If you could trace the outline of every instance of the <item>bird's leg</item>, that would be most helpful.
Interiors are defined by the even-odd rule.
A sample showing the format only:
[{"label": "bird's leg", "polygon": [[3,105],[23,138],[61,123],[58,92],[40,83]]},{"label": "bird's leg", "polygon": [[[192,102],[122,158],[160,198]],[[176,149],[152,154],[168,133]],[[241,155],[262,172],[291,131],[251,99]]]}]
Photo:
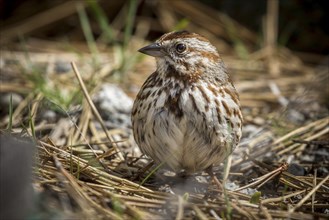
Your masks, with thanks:
[{"label": "bird's leg", "polygon": [[206,171],[210,176],[212,180],[218,187],[219,191],[222,191],[223,190],[223,186],[220,182],[216,176],[213,171],[213,166],[211,166],[207,168]]},{"label": "bird's leg", "polygon": [[213,171],[213,167],[211,166],[206,169],[205,170],[206,174],[207,172],[208,174],[211,178],[211,182],[209,184],[208,189],[205,194],[204,197],[204,199],[208,199],[208,198],[213,196],[214,195],[210,193],[209,189],[212,184],[211,184],[213,181],[218,188],[219,192],[222,192],[223,191],[223,187],[219,180],[218,179],[215,175]]}]

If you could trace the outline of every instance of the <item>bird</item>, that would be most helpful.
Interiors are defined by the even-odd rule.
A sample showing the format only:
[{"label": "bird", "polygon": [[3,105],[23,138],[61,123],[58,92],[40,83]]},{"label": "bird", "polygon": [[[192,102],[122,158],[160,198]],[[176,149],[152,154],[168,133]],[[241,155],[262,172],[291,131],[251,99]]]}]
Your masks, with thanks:
[{"label": "bird", "polygon": [[188,174],[210,170],[225,160],[232,152],[240,141],[242,130],[242,123],[243,119],[240,105],[239,96],[225,65],[217,49],[204,36],[184,30],[166,33],[153,43],[138,50],[142,53],[154,57],[156,61],[156,69],[145,81],[135,99],[131,114],[132,126],[134,138],[142,153],[153,159],[156,164],[163,164],[174,172],[184,172]]}]

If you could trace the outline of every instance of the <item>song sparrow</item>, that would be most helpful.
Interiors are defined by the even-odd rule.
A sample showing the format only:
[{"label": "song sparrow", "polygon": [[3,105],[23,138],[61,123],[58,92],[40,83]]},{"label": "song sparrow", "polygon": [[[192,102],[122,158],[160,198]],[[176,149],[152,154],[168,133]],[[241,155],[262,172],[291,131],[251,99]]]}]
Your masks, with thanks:
[{"label": "song sparrow", "polygon": [[157,163],[165,163],[174,171],[183,171],[190,173],[205,170],[213,165],[222,162],[232,151],[239,141],[241,136],[242,118],[239,102],[239,98],[225,67],[215,47],[203,36],[185,31],[171,32],[164,35],[154,43],[140,49],[139,52],[156,57],[157,69],[145,82],[137,96],[132,109],[132,121],[134,137],[142,152],[152,158]]}]

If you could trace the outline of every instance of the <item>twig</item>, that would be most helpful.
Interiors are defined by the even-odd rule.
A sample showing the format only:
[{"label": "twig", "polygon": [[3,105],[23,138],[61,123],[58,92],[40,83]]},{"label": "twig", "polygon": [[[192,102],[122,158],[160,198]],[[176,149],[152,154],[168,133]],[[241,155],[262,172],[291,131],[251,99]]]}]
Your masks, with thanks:
[{"label": "twig", "polygon": [[266,45],[268,52],[268,65],[270,73],[272,76],[276,76],[280,75],[280,64],[277,59],[276,56],[277,45],[278,23],[278,19],[279,1],[277,0],[268,0],[267,2],[267,6],[266,27]]},{"label": "twig", "polygon": [[[317,169],[314,170],[313,186],[314,187],[315,187],[317,183],[317,181],[315,180],[317,180],[316,176],[317,178]],[[316,193],[315,192],[312,196],[312,204],[311,202],[312,206],[312,212],[314,212],[315,197]]]},{"label": "twig", "polygon": [[293,140],[294,143],[308,144],[315,145],[329,145],[329,141],[324,140],[320,141],[314,141],[298,140]]},{"label": "twig", "polygon": [[112,137],[108,134],[107,129],[98,111],[89,95],[89,94],[87,90],[79,72],[74,62],[71,62],[72,67],[81,87],[85,97],[87,100],[95,116],[101,125],[107,137],[110,141],[112,145],[119,157],[121,161],[124,161],[124,158],[122,154],[116,145],[115,142]]},{"label": "twig", "polygon": [[294,211],[302,206],[316,191],[329,179],[329,175],[325,178],[317,185],[301,200],[292,208],[290,209],[289,210],[290,213],[294,212]]},{"label": "twig", "polygon": [[300,190],[296,192],[280,197],[274,198],[270,198],[262,200],[261,203],[263,205],[269,203],[280,202],[292,197],[306,192],[306,188],[305,190]]},{"label": "twig", "polygon": [[198,218],[198,219],[203,220],[207,220],[208,218],[207,217],[199,207],[195,205],[192,206],[192,207],[194,211],[195,211]]},{"label": "twig", "polygon": [[235,191],[240,191],[247,188],[252,187],[258,186],[256,187],[258,188],[265,183],[274,177],[279,174],[283,171],[287,169],[287,164],[283,164],[278,168],[258,178],[257,179],[255,182],[251,183],[239,188],[234,190]]},{"label": "twig", "polygon": [[[86,197],[88,197],[78,184],[77,185],[76,179],[71,176],[63,167],[61,163],[55,154],[51,155],[53,156],[54,163],[56,167],[59,171],[65,178],[60,178],[66,187],[66,189],[71,195],[75,200],[82,210],[90,217],[95,213],[93,209],[91,209],[90,204],[87,202]],[[67,179],[68,183],[64,180]]]},{"label": "twig", "polygon": [[[114,185],[125,184],[131,187],[136,191],[139,189],[144,192],[153,192],[153,191],[138,184],[122,178],[115,176],[91,166],[89,166],[85,169],[88,170],[94,173],[96,177],[95,181],[103,181],[109,184]],[[46,147],[50,148],[55,151],[60,153],[64,157],[69,158],[71,157],[73,161],[81,166],[85,166],[89,164],[88,163],[87,161],[74,155],[73,155],[66,151],[49,144],[42,141],[39,141],[40,145]]]},{"label": "twig", "polygon": [[183,196],[178,196],[178,202],[177,206],[178,204],[177,212],[175,220],[181,220],[183,218],[184,214],[184,201],[182,197]]},{"label": "twig", "polygon": [[[307,145],[305,144],[300,145],[298,144],[294,144],[290,146],[278,152],[277,151],[277,155],[279,155],[283,154],[287,152],[290,152],[295,153],[296,149],[294,148],[303,148]],[[318,132],[313,135],[310,136],[305,139],[307,141],[311,141],[327,133],[329,133],[329,127],[327,128],[326,128]]]},{"label": "twig", "polygon": [[260,209],[263,213],[267,220],[272,220],[272,218],[269,212],[268,213],[268,209],[262,205],[260,205]]},{"label": "twig", "polygon": [[[296,135],[299,135],[315,127],[324,124],[322,125],[327,125],[328,123],[329,117],[325,117],[327,118],[320,119],[309,124],[305,126],[299,128],[281,137],[274,141],[273,145],[274,147],[275,146],[274,149],[272,150],[277,150],[284,147],[281,143],[286,140]],[[278,145],[279,146],[276,146],[274,145]],[[281,145],[279,145],[280,143]]]}]

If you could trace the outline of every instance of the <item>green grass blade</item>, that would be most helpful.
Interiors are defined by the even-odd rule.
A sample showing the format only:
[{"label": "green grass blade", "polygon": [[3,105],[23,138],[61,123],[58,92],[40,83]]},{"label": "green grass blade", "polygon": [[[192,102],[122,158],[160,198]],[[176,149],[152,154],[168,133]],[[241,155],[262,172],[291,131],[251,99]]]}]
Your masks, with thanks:
[{"label": "green grass blade", "polygon": [[95,41],[88,18],[88,17],[84,8],[85,7],[79,6],[77,8],[80,21],[83,32],[87,42],[88,48],[89,46],[90,51],[93,55],[93,60],[96,65],[99,63],[98,60],[98,56],[99,52],[96,44]]},{"label": "green grass blade", "polygon": [[126,24],[124,32],[124,46],[125,48],[128,44],[130,40],[132,34],[133,26],[135,19],[136,12],[137,6],[137,0],[130,0],[129,3],[128,10],[128,14],[126,22]]},{"label": "green grass blade", "polygon": [[140,185],[141,186],[156,172],[162,165],[163,167],[164,162],[161,163],[148,174],[143,180]]},{"label": "green grass blade", "polygon": [[104,33],[106,36],[106,38],[107,42],[111,42],[113,43],[115,42],[113,30],[109,24],[107,17],[104,11],[100,6],[97,1],[90,1],[86,0],[92,11],[96,17],[96,19],[101,29]]}]

